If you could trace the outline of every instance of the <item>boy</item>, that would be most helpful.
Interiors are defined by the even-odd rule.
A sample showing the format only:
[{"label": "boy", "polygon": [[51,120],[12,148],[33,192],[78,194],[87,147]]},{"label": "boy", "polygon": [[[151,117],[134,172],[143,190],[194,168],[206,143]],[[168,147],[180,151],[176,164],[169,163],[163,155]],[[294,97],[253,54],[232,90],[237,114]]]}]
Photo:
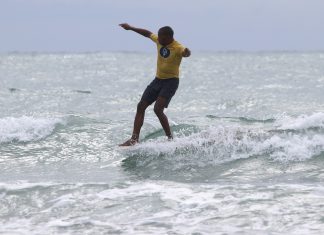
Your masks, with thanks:
[{"label": "boy", "polygon": [[182,57],[188,57],[192,54],[189,49],[184,47],[173,38],[174,33],[171,27],[167,26],[160,28],[157,35],[147,30],[133,27],[128,24],[124,23],[119,25],[126,30],[131,30],[145,37],[147,37],[157,44],[158,53],[156,77],[147,87],[143,94],[141,99],[137,106],[137,110],[134,122],[133,132],[131,138],[118,146],[132,146],[139,142],[139,138],[140,130],[143,124],[145,112],[146,108],[154,102],[155,102],[154,111],[158,118],[164,130],[166,135],[170,140],[173,139],[167,117],[164,113],[164,108],[167,108],[170,101],[177,89],[179,84],[179,69]]}]

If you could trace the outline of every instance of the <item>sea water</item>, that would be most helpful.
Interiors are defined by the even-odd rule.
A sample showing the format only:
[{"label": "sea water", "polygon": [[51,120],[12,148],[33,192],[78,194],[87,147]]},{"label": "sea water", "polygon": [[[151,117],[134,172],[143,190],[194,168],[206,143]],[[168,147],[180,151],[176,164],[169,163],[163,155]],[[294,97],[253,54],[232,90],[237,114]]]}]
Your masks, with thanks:
[{"label": "sea water", "polygon": [[0,234],[226,234],[324,234],[324,53],[317,52],[307,53],[288,52],[260,53],[194,53],[191,58],[183,60],[179,88],[166,112],[174,134],[174,141],[167,141],[159,122],[150,106],[147,110],[139,144],[130,148],[121,148],[117,146],[130,137],[137,104],[143,91],[155,75],[155,54],[145,53],[10,53],[0,55]]}]

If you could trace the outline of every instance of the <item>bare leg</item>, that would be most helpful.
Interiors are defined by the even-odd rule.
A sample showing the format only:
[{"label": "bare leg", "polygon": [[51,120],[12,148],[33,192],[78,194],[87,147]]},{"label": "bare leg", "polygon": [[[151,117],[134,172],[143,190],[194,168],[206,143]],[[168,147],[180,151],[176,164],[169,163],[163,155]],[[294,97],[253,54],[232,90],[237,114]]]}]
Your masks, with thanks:
[{"label": "bare leg", "polygon": [[150,105],[148,103],[144,101],[140,101],[137,106],[137,110],[134,121],[134,125],[133,130],[132,137],[128,140],[122,144],[118,145],[121,146],[131,146],[137,143],[139,139],[140,130],[142,126],[144,121],[145,112],[146,108]]},{"label": "bare leg", "polygon": [[150,105],[145,101],[140,101],[137,106],[137,110],[134,121],[134,125],[133,130],[132,139],[136,139],[134,140],[138,141],[140,132],[142,126],[144,121],[145,112],[146,108]]},{"label": "bare leg", "polygon": [[167,100],[167,99],[163,97],[159,96],[156,101],[156,102],[154,106],[154,111],[157,116],[158,117],[161,124],[165,132],[166,136],[170,139],[172,139],[172,136],[168,120],[167,116],[163,113]]}]

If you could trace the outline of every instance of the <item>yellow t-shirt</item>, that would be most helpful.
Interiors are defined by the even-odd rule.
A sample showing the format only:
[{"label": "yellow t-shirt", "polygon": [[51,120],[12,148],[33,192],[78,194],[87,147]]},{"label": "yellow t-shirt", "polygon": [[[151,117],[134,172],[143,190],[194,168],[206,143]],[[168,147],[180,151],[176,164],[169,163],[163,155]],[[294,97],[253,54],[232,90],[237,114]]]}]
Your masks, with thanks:
[{"label": "yellow t-shirt", "polygon": [[182,54],[185,48],[185,47],[176,41],[174,41],[165,47],[160,44],[158,40],[158,36],[155,34],[151,34],[150,39],[156,43],[157,45],[158,58],[157,59],[157,66],[156,77],[160,79],[179,78],[179,69],[182,58]]}]

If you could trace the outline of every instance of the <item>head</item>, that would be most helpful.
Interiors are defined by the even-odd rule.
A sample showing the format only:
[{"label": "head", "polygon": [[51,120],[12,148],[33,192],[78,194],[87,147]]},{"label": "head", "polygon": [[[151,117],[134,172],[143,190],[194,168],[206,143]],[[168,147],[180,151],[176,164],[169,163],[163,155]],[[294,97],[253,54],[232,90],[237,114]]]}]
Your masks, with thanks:
[{"label": "head", "polygon": [[165,46],[173,42],[174,39],[173,38],[174,33],[171,27],[167,26],[160,28],[158,32],[158,40],[161,45]]}]

